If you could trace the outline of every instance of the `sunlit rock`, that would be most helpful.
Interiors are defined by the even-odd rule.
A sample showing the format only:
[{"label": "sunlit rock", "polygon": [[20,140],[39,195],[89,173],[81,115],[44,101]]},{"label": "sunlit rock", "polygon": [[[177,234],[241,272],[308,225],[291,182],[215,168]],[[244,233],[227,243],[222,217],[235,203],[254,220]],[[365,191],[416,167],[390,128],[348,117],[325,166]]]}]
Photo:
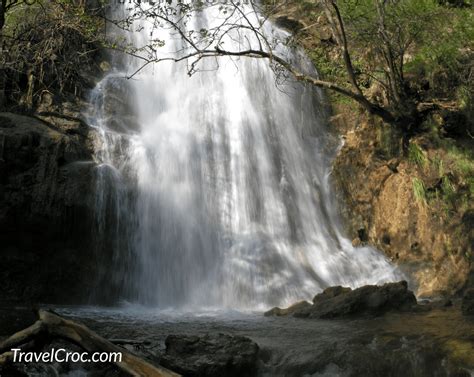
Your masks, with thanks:
[{"label": "sunlit rock", "polygon": [[302,318],[329,318],[344,317],[358,315],[380,315],[390,311],[404,311],[412,309],[416,306],[417,302],[413,292],[409,290],[405,281],[394,283],[388,283],[382,286],[368,285],[353,290],[349,288],[338,286],[328,288],[314,297],[312,305],[302,302],[296,304],[286,309],[274,308],[264,314],[267,316],[273,315],[280,316],[291,315]]}]

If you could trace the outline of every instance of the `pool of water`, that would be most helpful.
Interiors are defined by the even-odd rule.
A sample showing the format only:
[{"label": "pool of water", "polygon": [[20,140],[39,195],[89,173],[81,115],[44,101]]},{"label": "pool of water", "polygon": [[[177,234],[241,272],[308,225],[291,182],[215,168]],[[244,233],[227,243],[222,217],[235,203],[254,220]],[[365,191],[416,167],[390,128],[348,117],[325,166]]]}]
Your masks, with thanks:
[{"label": "pool of water", "polygon": [[[51,308],[61,315],[83,323],[103,337],[110,339],[128,339],[143,342],[133,351],[158,363],[165,350],[165,338],[172,334],[198,335],[222,333],[249,337],[260,346],[259,364],[255,374],[262,377],[337,376],[415,376],[429,377],[438,376],[474,376],[474,319],[462,316],[457,306],[416,313],[392,313],[379,317],[351,319],[323,320],[274,317],[264,317],[261,311],[240,311],[213,309],[159,310],[140,306],[125,305],[114,308],[65,306]],[[1,307],[0,312],[0,339],[31,324],[35,319],[31,311],[20,307]],[[55,372],[49,372],[50,366],[34,366],[28,365],[24,368],[30,376],[102,376],[101,372],[92,372],[79,365],[57,368]]]},{"label": "pool of water", "polygon": [[158,359],[165,350],[164,341],[169,334],[192,334],[223,333],[249,337],[260,346],[260,364],[258,370],[259,376],[467,376],[474,376],[474,320],[462,316],[458,308],[437,309],[424,313],[394,313],[374,318],[331,320],[321,320],[273,317],[264,317],[262,312],[244,312],[228,310],[158,310],[134,306],[125,306],[118,308],[72,307],[54,308],[60,314],[80,321],[107,338],[122,338],[146,341],[145,351]]}]

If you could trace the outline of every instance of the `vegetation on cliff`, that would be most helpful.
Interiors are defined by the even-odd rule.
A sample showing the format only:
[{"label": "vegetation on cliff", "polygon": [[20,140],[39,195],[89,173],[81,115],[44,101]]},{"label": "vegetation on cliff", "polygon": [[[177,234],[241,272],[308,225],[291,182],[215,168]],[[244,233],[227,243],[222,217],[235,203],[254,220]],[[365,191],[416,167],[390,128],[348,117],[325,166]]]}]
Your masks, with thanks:
[{"label": "vegetation on cliff", "polygon": [[[189,75],[199,70],[199,61],[205,58],[222,56],[264,58],[270,60],[279,74],[286,70],[298,80],[322,87],[355,101],[370,113],[403,130],[407,140],[428,125],[426,121],[434,111],[443,111],[452,123],[456,123],[454,132],[472,136],[473,95],[472,80],[474,31],[472,7],[469,1],[403,0],[390,2],[375,0],[321,0],[317,1],[295,0],[265,3],[262,11],[270,17],[286,20],[294,33],[284,41],[271,41],[265,31],[264,19],[251,12],[259,12],[255,7],[250,10],[241,7],[239,3],[226,3],[219,7],[219,24],[195,30],[188,22],[190,15],[215,4],[173,2],[142,7],[139,2],[132,7],[134,11],[109,21],[120,28],[131,29],[134,18],[145,17],[155,20],[152,33],[156,33],[145,46],[130,46],[124,41],[105,42],[104,23],[105,5],[97,3],[95,9],[87,2],[57,0],[34,3],[3,0],[1,8],[1,31],[3,56],[0,65],[5,97],[29,109],[33,108],[35,100],[44,90],[79,94],[87,85],[87,66],[94,66],[94,58],[100,44],[130,53],[143,60],[143,65],[166,60],[189,60]],[[300,45],[304,46],[320,71],[320,78],[306,73],[279,52],[277,46],[282,43],[290,47]],[[159,49],[165,44],[162,32],[172,32],[182,39],[182,46],[177,57],[171,57]],[[225,45],[225,40],[240,32],[250,33],[238,51],[231,51]]]},{"label": "vegetation on cliff", "polygon": [[[392,4],[408,6],[392,9],[392,22],[388,24],[394,31],[390,39],[392,44],[402,43],[411,26],[416,33],[403,53],[398,77],[402,77],[403,99],[417,109],[419,118],[416,127],[390,127],[358,110],[354,103],[339,94],[330,94],[334,111],[333,124],[344,134],[345,144],[336,160],[334,175],[348,207],[344,210],[356,244],[370,242],[386,252],[392,259],[405,266],[418,284],[417,293],[426,295],[452,293],[472,283],[472,267],[474,244],[473,220],[474,216],[473,95],[473,50],[472,7],[468,2],[400,1]],[[365,11],[367,6],[376,6],[374,1],[339,1],[340,11],[345,23],[354,70],[364,93],[370,100],[389,107],[394,103],[387,63],[375,25],[370,21],[377,13]],[[318,68],[322,79],[336,82],[340,85],[350,85],[341,52],[333,36],[333,31],[323,10],[313,3],[292,0],[274,16],[281,24],[290,25],[295,32],[295,41],[303,46]]]},{"label": "vegetation on cliff", "polygon": [[[292,42],[302,45],[314,61],[323,80],[333,82],[340,86],[357,88],[372,103],[390,112],[398,121],[398,125],[408,133],[414,134],[424,127],[423,123],[433,111],[457,111],[457,131],[465,136],[472,132],[473,90],[472,82],[474,33],[472,8],[468,2],[457,2],[457,7],[432,0],[406,0],[390,2],[372,0],[356,1],[349,0],[312,2],[301,0],[295,0],[268,6],[276,19],[283,23],[294,20]],[[342,102],[347,101],[339,94],[333,98]],[[391,123],[390,116],[383,118]],[[346,38],[341,41],[341,34]]]},{"label": "vegetation on cliff", "polygon": [[100,17],[100,9],[93,9],[86,7],[85,3],[65,0],[39,1],[12,1],[3,0],[0,15],[0,22],[4,17],[4,24],[0,23],[0,43],[1,47],[0,64],[0,108],[21,112],[33,112],[45,101],[53,100],[57,102],[74,101],[94,85],[93,76],[97,76],[98,68],[99,41],[103,35],[99,32],[104,23]]}]

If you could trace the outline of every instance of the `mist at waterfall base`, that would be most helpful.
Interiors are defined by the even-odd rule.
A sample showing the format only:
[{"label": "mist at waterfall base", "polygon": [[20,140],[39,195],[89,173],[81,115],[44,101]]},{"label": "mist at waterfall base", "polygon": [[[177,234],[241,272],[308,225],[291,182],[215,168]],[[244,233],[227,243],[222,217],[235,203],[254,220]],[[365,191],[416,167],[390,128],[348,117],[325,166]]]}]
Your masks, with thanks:
[{"label": "mist at waterfall base", "polygon": [[[330,183],[331,161],[337,147],[329,142],[323,93],[311,87],[290,80],[278,85],[267,60],[247,58],[210,58],[199,63],[200,72],[188,77],[186,61],[152,63],[128,80],[127,76],[139,69],[142,63],[139,59],[124,56],[113,61],[113,68],[90,94],[94,109],[87,117],[101,137],[96,149],[97,171],[97,251],[101,256],[102,278],[111,289],[106,292],[94,292],[95,297],[106,297],[156,307],[268,308],[310,298],[327,286],[340,285],[353,287],[397,280],[403,276],[380,253],[369,247],[354,248],[342,232]],[[136,32],[119,31],[137,47],[145,45],[158,34],[166,42],[162,53],[171,56],[183,47],[183,40],[169,31],[153,29],[152,20],[142,19],[135,23]],[[193,16],[187,27],[197,30],[210,27],[223,18],[217,7],[211,7]],[[316,74],[307,58],[297,50],[286,49],[280,46],[278,51],[307,72]],[[242,31],[225,40],[226,48],[238,51],[243,37],[248,42],[251,37]],[[264,30],[273,39],[284,39],[289,35],[267,21]]]}]

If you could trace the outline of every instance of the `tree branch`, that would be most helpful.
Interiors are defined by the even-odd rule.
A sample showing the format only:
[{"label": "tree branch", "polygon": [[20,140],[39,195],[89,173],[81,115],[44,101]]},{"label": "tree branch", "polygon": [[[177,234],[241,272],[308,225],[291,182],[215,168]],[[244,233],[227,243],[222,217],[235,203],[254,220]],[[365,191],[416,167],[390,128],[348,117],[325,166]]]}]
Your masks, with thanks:
[{"label": "tree branch", "polygon": [[[274,47],[263,33],[260,26],[255,26],[245,12],[239,8],[239,3],[230,2],[234,8],[232,13],[240,16],[241,23],[234,21],[230,22],[230,17],[225,17],[225,21],[217,26],[210,29],[202,38],[201,43],[194,41],[191,36],[187,35],[181,26],[160,8],[142,11],[141,17],[155,17],[168,24],[171,29],[175,30],[186,44],[175,57],[166,56],[161,58],[155,55],[151,58],[136,56],[145,61],[144,65],[135,71],[129,78],[133,77],[148,64],[169,61],[177,62],[189,59],[193,59],[188,70],[188,74],[192,75],[196,70],[197,63],[204,58],[225,56],[236,57],[246,57],[266,59],[281,66],[299,81],[339,93],[354,100],[370,113],[378,116],[388,123],[394,123],[396,119],[392,113],[367,99],[359,86],[349,51],[347,38],[343,20],[335,0],[321,0],[338,43],[342,51],[348,77],[353,89],[347,89],[335,83],[318,79],[302,72],[283,58],[274,54]],[[242,29],[249,30],[255,37],[258,43],[258,49],[253,48],[250,40],[246,39],[247,49],[236,51],[227,50],[222,48],[222,42],[225,35],[233,40],[231,32],[236,31],[239,36],[239,42],[242,38],[238,32]]]}]

